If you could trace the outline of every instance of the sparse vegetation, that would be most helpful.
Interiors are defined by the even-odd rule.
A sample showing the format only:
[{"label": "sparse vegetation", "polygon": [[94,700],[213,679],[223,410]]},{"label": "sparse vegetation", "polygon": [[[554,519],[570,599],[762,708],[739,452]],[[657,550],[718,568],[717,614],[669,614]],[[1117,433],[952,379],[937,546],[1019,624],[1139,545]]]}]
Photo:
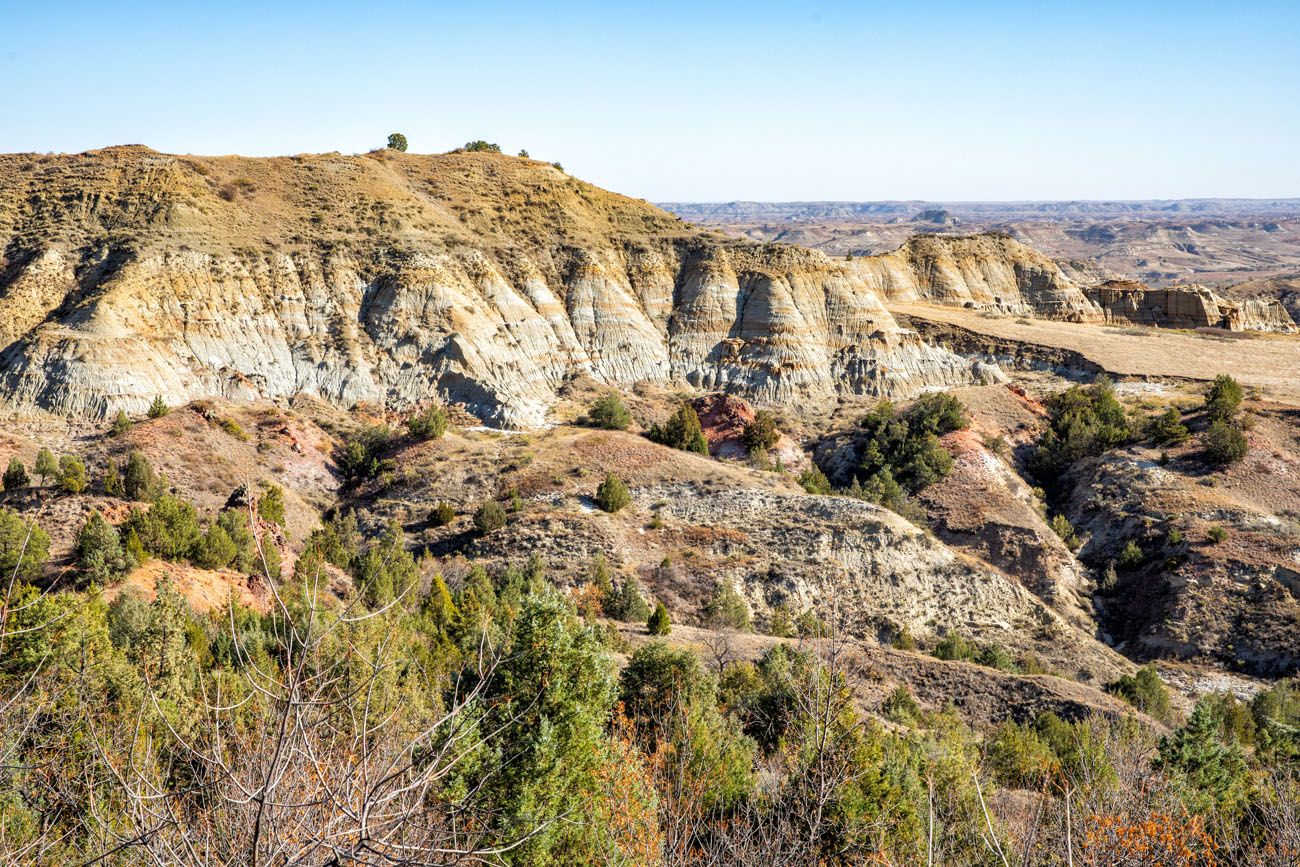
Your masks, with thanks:
[{"label": "sparse vegetation", "polygon": [[9,462],[3,477],[3,489],[7,492],[27,487],[30,481],[25,466],[17,457],[12,457]]},{"label": "sparse vegetation", "polygon": [[714,593],[704,608],[705,621],[716,628],[726,628],[747,631],[751,628],[751,617],[748,605],[730,582],[719,581],[715,587]]},{"label": "sparse vegetation", "polygon": [[595,496],[595,502],[600,509],[608,513],[615,513],[630,504],[631,500],[630,492],[624,482],[613,474],[609,473],[598,487]]},{"label": "sparse vegetation", "polygon": [[1217,420],[1210,424],[1205,433],[1202,442],[1204,454],[1207,460],[1216,465],[1223,466],[1238,462],[1245,458],[1249,450],[1249,445],[1245,435],[1235,423]]},{"label": "sparse vegetation", "polygon": [[1159,720],[1169,722],[1171,715],[1171,707],[1168,690],[1153,664],[1140,667],[1135,674],[1123,676],[1109,686],[1110,691],[1143,712]]},{"label": "sparse vegetation", "polygon": [[610,430],[626,430],[631,423],[631,416],[624,404],[620,395],[616,392],[609,392],[594,402],[589,409],[587,418],[590,425],[598,428]]},{"label": "sparse vegetation", "polygon": [[462,149],[467,152],[484,152],[500,154],[502,152],[500,146],[494,143],[490,143],[484,140],[473,140],[465,144]]},{"label": "sparse vegetation", "polygon": [[1219,374],[1208,390],[1205,397],[1205,411],[1211,421],[1230,423],[1235,419],[1244,397],[1243,391],[1239,383],[1230,375]]},{"label": "sparse vegetation", "polygon": [[407,419],[406,424],[410,436],[417,440],[424,441],[442,438],[448,427],[448,415],[441,406],[430,406],[419,413]]},{"label": "sparse vegetation", "polygon": [[490,500],[483,503],[474,513],[473,522],[477,531],[482,534],[488,534],[505,526],[507,520],[505,512],[501,506],[496,501]]},{"label": "sparse vegetation", "polygon": [[647,630],[651,635],[658,636],[665,636],[671,633],[671,629],[670,618],[667,609],[661,601],[656,605],[647,622]]},{"label": "sparse vegetation", "polygon": [[151,404],[147,413],[148,418],[153,419],[158,419],[167,415],[170,411],[168,406],[161,396],[157,396]]},{"label": "sparse vegetation", "polygon": [[646,436],[652,441],[676,449],[704,454],[708,454],[708,444],[703,434],[698,415],[690,402],[682,402],[664,425],[653,424]]},{"label": "sparse vegetation", "polygon": [[111,434],[114,436],[119,436],[130,430],[132,426],[131,420],[123,410],[119,410],[113,421],[111,428]]},{"label": "sparse vegetation", "polygon": [[775,414],[767,410],[757,410],[752,421],[745,425],[742,435],[742,442],[751,455],[764,455],[775,446],[779,439],[779,432],[777,427]]},{"label": "sparse vegetation", "polygon": [[454,508],[449,502],[441,501],[431,510],[428,520],[431,526],[436,527],[442,527],[448,525],[455,519],[456,513]]}]

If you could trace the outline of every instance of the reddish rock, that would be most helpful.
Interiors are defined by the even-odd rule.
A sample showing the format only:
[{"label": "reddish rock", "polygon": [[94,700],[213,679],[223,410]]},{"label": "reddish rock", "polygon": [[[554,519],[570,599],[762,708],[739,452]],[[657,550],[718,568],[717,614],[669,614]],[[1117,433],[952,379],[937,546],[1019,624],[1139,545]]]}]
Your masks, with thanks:
[{"label": "reddish rock", "polygon": [[[744,427],[755,419],[755,410],[741,398],[721,393],[714,393],[696,399],[691,403],[700,419],[702,431],[708,443],[710,454],[715,457],[736,460],[747,460],[748,452],[743,442]],[[771,451],[771,456],[788,469],[799,471],[807,466],[808,460],[799,444],[780,431],[777,443]]]}]

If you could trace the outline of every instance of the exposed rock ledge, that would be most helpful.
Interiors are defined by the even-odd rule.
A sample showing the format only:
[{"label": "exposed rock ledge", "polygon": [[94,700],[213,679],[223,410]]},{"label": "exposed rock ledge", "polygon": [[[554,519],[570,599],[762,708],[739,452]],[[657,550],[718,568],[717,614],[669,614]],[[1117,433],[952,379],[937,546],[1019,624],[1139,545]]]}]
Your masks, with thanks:
[{"label": "exposed rock ledge", "polygon": [[156,395],[174,404],[205,396],[280,398],[306,392],[345,405],[366,401],[400,408],[433,398],[462,404],[494,425],[540,425],[563,382],[581,374],[612,384],[680,383],[773,403],[831,402],[840,394],[900,395],[973,381],[988,372],[898,326],[875,291],[853,270],[813,250],[729,241],[690,227],[651,206],[582,184],[546,164],[492,154],[324,156],[269,159],[167,157],[142,148],[117,148],[66,157],[0,157],[0,342],[0,393],[15,406],[92,417],[145,409]]}]

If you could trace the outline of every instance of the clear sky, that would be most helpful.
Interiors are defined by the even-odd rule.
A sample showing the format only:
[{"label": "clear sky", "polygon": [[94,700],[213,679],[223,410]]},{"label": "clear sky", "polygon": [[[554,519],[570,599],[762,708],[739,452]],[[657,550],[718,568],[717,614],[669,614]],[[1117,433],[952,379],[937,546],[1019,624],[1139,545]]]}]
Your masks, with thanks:
[{"label": "clear sky", "polygon": [[368,150],[401,130],[414,151],[443,151],[477,137],[563,164],[571,173],[608,188],[650,200],[922,199],[926,200],[1300,196],[1300,0],[1264,2],[1129,0],[1125,2],[805,2],[517,3],[469,0],[453,3],[140,2],[0,0],[0,151],[77,151],[111,144],[142,143],[167,152],[268,154]]}]

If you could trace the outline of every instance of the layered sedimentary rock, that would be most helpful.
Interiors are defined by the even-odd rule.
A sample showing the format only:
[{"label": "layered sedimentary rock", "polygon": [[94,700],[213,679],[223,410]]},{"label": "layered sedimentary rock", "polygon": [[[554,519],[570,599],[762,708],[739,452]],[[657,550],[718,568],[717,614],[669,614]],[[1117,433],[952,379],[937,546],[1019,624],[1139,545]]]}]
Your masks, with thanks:
[{"label": "layered sedimentary rock", "polygon": [[1293,331],[1297,327],[1286,310],[1277,300],[1260,298],[1231,301],[1219,296],[1207,288],[1196,286],[1157,289],[1132,281],[1111,280],[1087,290],[1088,297],[1101,309],[1107,320],[1175,328],[1223,328],[1232,330]]},{"label": "layered sedimentary rock", "polygon": [[1038,315],[1078,322],[1101,321],[1101,312],[1085,297],[1082,287],[1065,275],[1055,261],[1005,235],[986,234],[963,237],[924,235],[912,237],[895,251],[854,261],[854,265],[865,281],[885,294],[889,299],[904,302],[926,301],[990,309],[1020,315]]},{"label": "layered sedimentary rock", "polygon": [[851,263],[867,284],[891,300],[905,303],[921,301],[983,309],[1006,314],[1044,317],[1075,322],[1105,322],[1177,328],[1215,327],[1238,331],[1295,331],[1297,325],[1280,301],[1264,297],[1229,300],[1203,286],[1153,288],[1136,281],[1111,279],[1096,285],[1085,285],[1063,271],[1057,262],[1006,235],[992,233],[965,237],[929,235],[914,236],[893,252],[855,260]]},{"label": "layered sedimentary rock", "polygon": [[972,381],[981,370],[899,327],[863,276],[813,250],[729,241],[698,231],[651,206],[585,185],[546,164],[492,154],[320,156],[262,160],[177,158],[130,146],[70,157],[0,157],[0,241],[6,252],[0,272],[0,390],[12,404],[92,417],[144,409],[156,395],[173,404],[204,396],[281,398],[305,392],[348,406],[363,401],[399,407],[431,399],[460,402],[493,424],[539,425],[563,382],[582,373],[605,383],[675,382],[734,392],[762,402],[832,401],[839,393],[892,395]]}]

